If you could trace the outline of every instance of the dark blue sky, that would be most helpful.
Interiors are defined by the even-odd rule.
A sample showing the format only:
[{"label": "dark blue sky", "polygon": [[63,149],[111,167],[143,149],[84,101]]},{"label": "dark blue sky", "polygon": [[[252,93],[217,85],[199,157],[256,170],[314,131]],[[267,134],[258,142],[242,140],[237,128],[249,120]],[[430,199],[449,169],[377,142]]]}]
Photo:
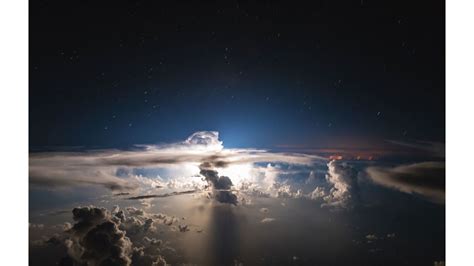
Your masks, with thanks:
[{"label": "dark blue sky", "polygon": [[381,3],[369,1],[318,1],[302,5],[287,3],[245,4],[239,1],[209,4],[150,3],[139,1],[111,5],[94,1],[63,2],[35,1],[30,4],[35,11],[30,18],[30,147],[61,146],[102,146],[123,147],[140,143],[155,143],[181,140],[197,130],[218,130],[226,146],[274,147],[284,145],[324,147],[363,140],[367,143],[388,139],[412,139],[444,142],[445,130],[444,45],[444,4],[427,1],[385,1]]}]

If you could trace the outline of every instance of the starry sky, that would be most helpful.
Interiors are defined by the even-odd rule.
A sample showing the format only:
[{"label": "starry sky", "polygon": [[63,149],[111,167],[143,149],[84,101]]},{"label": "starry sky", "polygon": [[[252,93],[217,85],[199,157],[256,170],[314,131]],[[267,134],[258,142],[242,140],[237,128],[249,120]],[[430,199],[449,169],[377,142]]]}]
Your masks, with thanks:
[{"label": "starry sky", "polygon": [[445,265],[445,10],[443,1],[412,1],[332,0],[295,3],[291,1],[224,1],[187,3],[179,1],[38,1],[30,1],[29,28],[29,259],[31,265],[167,265],[242,265],[438,265]]},{"label": "starry sky", "polygon": [[135,144],[171,142],[184,139],[192,133],[201,130],[217,130],[228,147],[291,147],[376,146],[387,140],[417,140],[445,142],[444,3],[440,1],[358,1],[316,1],[297,3],[280,1],[255,3],[240,1],[223,1],[212,3],[190,3],[151,1],[134,1],[107,3],[100,1],[31,1],[30,6],[30,43],[29,134],[30,150],[58,147],[125,147]]}]

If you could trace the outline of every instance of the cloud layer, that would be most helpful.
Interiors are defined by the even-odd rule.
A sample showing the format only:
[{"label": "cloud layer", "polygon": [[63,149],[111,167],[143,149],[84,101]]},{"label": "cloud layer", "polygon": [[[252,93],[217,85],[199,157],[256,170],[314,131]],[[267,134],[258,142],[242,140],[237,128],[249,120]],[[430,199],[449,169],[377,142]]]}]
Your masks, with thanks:
[{"label": "cloud layer", "polygon": [[434,202],[444,204],[445,200],[445,162],[423,162],[393,167],[368,167],[366,171],[371,179],[377,184],[401,191],[402,192],[412,194],[418,194]]},{"label": "cloud layer", "polygon": [[[59,187],[68,187],[90,185],[95,185],[118,191],[132,191],[144,185],[152,184],[144,179],[136,178],[129,173],[134,169],[165,169],[180,170],[179,175],[195,176],[200,173],[200,166],[206,164],[208,168],[216,168],[225,169],[232,166],[245,165],[253,166],[257,163],[268,162],[303,165],[310,165],[317,161],[325,160],[324,158],[313,155],[294,153],[278,153],[257,149],[225,149],[218,137],[218,132],[209,131],[195,132],[186,141],[164,145],[156,145],[138,146],[131,150],[97,150],[82,152],[54,152],[30,153],[29,168],[30,184],[34,186]],[[123,171],[130,174],[124,176],[118,174]],[[149,184],[143,184],[145,180]],[[183,169],[188,171],[183,173]]]}]

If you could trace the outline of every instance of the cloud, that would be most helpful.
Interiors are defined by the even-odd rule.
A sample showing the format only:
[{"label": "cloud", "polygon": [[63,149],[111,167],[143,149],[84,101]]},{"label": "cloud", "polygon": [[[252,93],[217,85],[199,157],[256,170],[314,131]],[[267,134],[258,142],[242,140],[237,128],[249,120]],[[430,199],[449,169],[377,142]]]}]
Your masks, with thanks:
[{"label": "cloud", "polygon": [[352,205],[351,199],[353,198],[353,192],[357,191],[358,186],[357,181],[357,172],[351,167],[343,163],[341,163],[335,160],[332,160],[327,164],[328,168],[328,172],[326,176],[327,182],[332,186],[330,190],[327,194],[320,189],[316,188],[311,195],[313,199],[322,196],[325,202],[322,206],[341,208],[350,208]]},{"label": "cloud", "polygon": [[317,187],[311,192],[310,197],[313,200],[321,199],[325,197],[323,196],[326,196],[326,194],[323,188],[321,187]]},{"label": "cloud", "polygon": [[131,265],[130,254],[131,244],[130,240],[126,237],[124,232],[118,229],[116,224],[111,221],[105,221],[92,229],[85,235],[81,242],[84,249],[84,252],[81,257],[82,260],[93,265]]},{"label": "cloud", "polygon": [[161,198],[179,195],[188,194],[192,194],[197,192],[197,190],[188,190],[186,191],[177,191],[169,193],[161,194],[157,194],[143,195],[130,197],[127,199],[132,200],[137,200],[155,198]]},{"label": "cloud", "polygon": [[[327,173],[324,180],[318,180],[315,176],[315,171],[323,171],[321,170],[310,170],[308,178],[302,179],[294,178],[295,175],[300,175],[305,172],[299,171],[295,166],[288,170],[281,169],[278,165],[273,165],[269,164],[265,167],[259,167],[258,170],[262,173],[260,178],[256,178],[257,183],[249,182],[242,183],[238,191],[239,193],[255,197],[271,197],[301,199],[309,199],[322,202],[321,207],[326,207],[334,210],[351,209],[357,201],[359,191],[358,176],[359,172],[353,167],[345,162],[333,160],[327,163]],[[282,179],[281,175],[289,177]]]},{"label": "cloud", "polygon": [[180,232],[185,232],[189,231],[188,225],[184,224],[181,224],[179,225],[178,226]]},{"label": "cloud", "polygon": [[[174,249],[159,239],[148,237],[150,234],[157,233],[156,228],[158,224],[170,225],[178,222],[178,218],[162,214],[147,213],[141,209],[131,207],[125,208],[128,214],[126,218],[124,211],[117,206],[113,207],[115,213],[111,213],[107,209],[90,206],[88,207],[80,207],[74,208],[72,212],[75,223],[70,230],[64,232],[65,235],[61,238],[66,247],[70,258],[79,264],[96,265],[167,265],[165,260],[162,254],[170,254]],[[179,227],[180,232],[190,231],[188,225],[181,224]],[[166,224],[169,220],[172,223]]]},{"label": "cloud", "polygon": [[444,204],[445,200],[445,162],[423,162],[393,167],[368,167],[366,171],[371,179],[373,181],[377,184],[410,194],[418,194],[433,202]]},{"label": "cloud", "polygon": [[202,131],[200,132],[196,132],[191,135],[185,142],[186,144],[193,145],[201,145],[205,147],[211,147],[219,150],[223,148],[222,141],[219,141],[219,133],[216,131]]},{"label": "cloud", "polygon": [[135,247],[133,250],[132,261],[134,266],[164,266],[168,265],[165,259],[160,255],[155,256],[150,254],[146,249],[145,247]]},{"label": "cloud", "polygon": [[72,235],[71,239],[67,239],[65,243],[68,250],[68,254],[75,260],[80,263],[91,265],[131,265],[131,260],[132,244],[129,238],[125,236],[125,231],[120,230],[116,221],[113,220],[111,214],[106,209],[93,207],[80,207],[72,209],[73,219],[77,222],[69,231]]},{"label": "cloud", "polygon": [[367,236],[366,234],[366,239],[370,241],[377,240],[378,239],[376,235],[374,234],[368,234]]},{"label": "cloud", "polygon": [[[76,167],[60,166],[56,167],[40,166],[35,166],[30,164],[29,175],[30,176],[29,181],[32,186],[51,187],[55,188],[60,187],[68,187],[90,185],[101,186],[111,190],[134,190],[138,188],[138,184],[129,182],[116,176],[115,175],[115,171],[108,168],[97,169],[92,169],[85,167],[83,168],[78,166]],[[61,163],[59,159],[58,164]]]},{"label": "cloud", "polygon": [[129,214],[137,216],[143,216],[145,212],[143,210],[135,208],[136,207],[127,207],[126,210],[127,210]]},{"label": "cloud", "polygon": [[219,176],[218,171],[208,167],[212,167],[212,164],[208,163],[204,163],[199,166],[200,170],[200,174],[204,176],[206,181],[212,186],[214,198],[219,202],[224,203],[237,204],[237,196],[231,192],[233,184],[230,178],[226,176]]},{"label": "cloud", "polygon": [[[117,206],[112,207],[113,212],[106,209],[92,206],[77,207],[72,210],[72,215],[75,223],[72,225],[68,223],[64,224],[64,230],[50,238],[45,236],[40,240],[29,241],[32,246],[46,246],[55,247],[58,252],[63,252],[67,256],[62,258],[60,264],[67,261],[69,265],[167,265],[165,257],[175,258],[177,252],[166,242],[150,236],[158,233],[156,226],[161,225],[171,225],[179,222],[178,218],[160,213],[149,213],[139,209],[131,207],[125,208],[127,214]],[[190,225],[181,224],[175,229],[185,233],[190,230]],[[166,226],[169,230],[174,231],[174,226]]]},{"label": "cloud", "polygon": [[207,164],[207,168],[215,168],[224,169],[237,165],[248,165],[252,166],[257,163],[279,163],[302,165],[309,165],[326,160],[320,156],[296,153],[280,153],[259,149],[225,149],[218,137],[218,132],[210,131],[202,131],[193,134],[183,142],[164,145],[139,145],[129,150],[118,150],[114,149],[96,150],[81,152],[37,152],[29,154],[29,177],[31,185],[43,187],[55,188],[94,185],[120,191],[132,191],[144,186],[149,187],[163,187],[163,183],[147,182],[148,178],[135,178],[130,171],[134,169],[155,169],[160,168],[181,171],[180,175],[195,176],[200,170],[199,165]]},{"label": "cloud", "polygon": [[271,223],[275,221],[275,218],[265,218],[263,219],[259,222],[266,224],[267,223]]},{"label": "cloud", "polygon": [[154,238],[150,238],[146,236],[145,236],[143,240],[153,246],[160,247],[163,243],[163,241],[159,239]]}]

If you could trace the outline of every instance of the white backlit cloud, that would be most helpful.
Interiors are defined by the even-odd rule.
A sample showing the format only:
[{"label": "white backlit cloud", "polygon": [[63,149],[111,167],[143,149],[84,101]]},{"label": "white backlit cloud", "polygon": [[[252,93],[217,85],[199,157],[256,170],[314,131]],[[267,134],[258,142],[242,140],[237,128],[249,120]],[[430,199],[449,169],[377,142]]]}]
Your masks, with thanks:
[{"label": "white backlit cloud", "polygon": [[[299,153],[279,153],[261,149],[227,149],[223,147],[223,142],[219,140],[219,132],[211,131],[195,132],[183,142],[161,145],[141,145],[129,150],[108,149],[104,150],[93,150],[81,152],[52,152],[30,153],[29,168],[30,185],[52,188],[93,185],[100,186],[113,190],[124,191],[144,191],[157,188],[180,189],[201,189],[206,187],[205,177],[200,172],[200,166],[206,163],[206,168],[219,172],[219,176],[225,176],[229,177],[234,188],[240,187],[244,182],[248,182],[270,191],[275,184],[276,177],[282,170],[278,168],[277,164],[298,165],[311,165],[325,161],[323,157]],[[134,169],[151,169],[166,170],[167,176],[143,176],[132,173]],[[275,189],[284,191],[284,184]]]}]

